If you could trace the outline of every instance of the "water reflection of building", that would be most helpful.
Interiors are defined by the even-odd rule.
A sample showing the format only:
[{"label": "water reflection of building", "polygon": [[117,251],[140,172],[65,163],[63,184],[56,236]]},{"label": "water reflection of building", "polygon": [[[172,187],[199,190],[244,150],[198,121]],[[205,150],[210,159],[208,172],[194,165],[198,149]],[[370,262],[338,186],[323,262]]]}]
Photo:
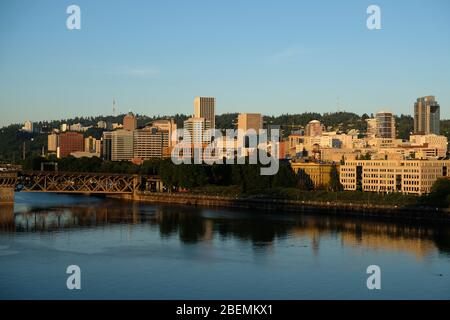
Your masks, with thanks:
[{"label": "water reflection of building", "polygon": [[277,250],[273,243],[278,240],[299,243],[308,240],[310,249],[315,254],[319,254],[325,238],[338,236],[343,246],[350,247],[359,247],[372,250],[387,250],[397,252],[409,252],[420,258],[438,251],[450,252],[450,225],[401,223],[374,221],[342,217],[289,215],[283,216],[290,220],[284,220],[273,215],[265,215],[249,212],[242,212],[205,210],[193,207],[176,207],[154,206],[137,203],[110,201],[105,200],[98,204],[60,208],[33,208],[26,212],[14,212],[13,206],[0,206],[0,233],[31,232],[49,232],[81,228],[93,228],[101,226],[127,225],[129,229],[129,237],[132,238],[134,230],[133,225],[148,225],[158,228],[160,236],[164,238],[178,237],[181,242],[189,244],[217,239],[233,239],[249,243],[256,249],[264,249],[265,255]]},{"label": "water reflection of building", "polygon": [[[437,236],[441,235],[441,230],[436,230],[431,225],[430,227],[399,224],[386,222],[360,221],[361,220],[354,221],[344,218],[325,218],[325,221],[321,219],[309,219],[299,227],[295,227],[292,232],[296,237],[307,238],[311,239],[311,247],[317,246],[318,239],[336,234],[337,230],[340,236],[341,243],[346,246],[362,247],[367,249],[376,250],[386,250],[412,253],[418,258],[422,258],[432,253],[438,249],[435,242]],[[447,237],[450,234],[450,229],[446,228]]]},{"label": "water reflection of building", "polygon": [[14,231],[15,229],[14,216],[14,205],[10,204],[5,204],[7,205],[0,205],[0,231]]}]

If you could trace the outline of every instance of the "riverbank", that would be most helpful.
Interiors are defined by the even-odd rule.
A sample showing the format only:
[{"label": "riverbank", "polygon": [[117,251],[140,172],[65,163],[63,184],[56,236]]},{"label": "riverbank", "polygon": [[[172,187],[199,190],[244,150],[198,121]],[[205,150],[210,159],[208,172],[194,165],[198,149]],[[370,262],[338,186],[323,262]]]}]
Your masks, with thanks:
[{"label": "riverbank", "polygon": [[187,193],[164,193],[140,192],[133,195],[115,195],[111,197],[135,201],[164,204],[205,207],[227,208],[253,210],[278,211],[304,213],[316,213],[352,216],[371,217],[376,217],[392,219],[434,220],[450,222],[450,209],[446,208],[445,209],[420,206],[405,206],[373,204],[365,204],[348,202],[316,201],[304,201],[277,199],[257,198],[237,198],[221,196],[194,195]]}]

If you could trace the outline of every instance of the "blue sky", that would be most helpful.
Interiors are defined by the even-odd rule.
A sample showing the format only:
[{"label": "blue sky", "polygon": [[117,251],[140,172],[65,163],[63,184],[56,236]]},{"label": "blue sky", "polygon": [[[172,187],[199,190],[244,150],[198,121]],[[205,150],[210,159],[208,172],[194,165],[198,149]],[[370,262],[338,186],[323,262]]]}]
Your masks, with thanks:
[{"label": "blue sky", "polygon": [[[389,109],[396,113],[412,114],[413,103],[418,96],[434,94],[441,105],[441,118],[450,118],[450,2],[446,0],[422,1],[377,0],[323,1],[209,0],[113,1],[99,0],[47,1],[1,0],[0,8],[0,126],[29,119],[36,121],[112,113],[112,97],[116,98],[118,110],[125,113],[131,108],[134,112],[151,115],[183,113],[192,114],[194,95],[217,97],[217,113],[234,112],[260,112],[265,114],[298,113],[307,111],[332,112],[337,110],[338,96],[342,110],[371,114],[381,109]],[[366,9],[372,3],[381,7],[382,30],[369,31],[366,27]],[[81,7],[81,30],[67,30],[66,25],[66,7],[75,3]]]}]

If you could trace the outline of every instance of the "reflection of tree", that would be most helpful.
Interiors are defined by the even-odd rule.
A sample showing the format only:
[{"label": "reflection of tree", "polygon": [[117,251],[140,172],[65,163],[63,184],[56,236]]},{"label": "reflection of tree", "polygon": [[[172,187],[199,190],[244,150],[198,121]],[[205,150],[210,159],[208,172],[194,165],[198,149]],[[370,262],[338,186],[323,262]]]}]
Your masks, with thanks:
[{"label": "reflection of tree", "polygon": [[269,221],[263,218],[259,215],[255,213],[254,217],[238,220],[224,219],[216,222],[215,228],[222,237],[226,238],[231,236],[239,238],[241,240],[251,241],[255,246],[262,247],[269,245],[276,238],[285,236],[288,232],[288,229],[293,227],[279,222]]},{"label": "reflection of tree", "polygon": [[50,232],[68,229],[91,228],[121,224],[146,224],[158,227],[161,237],[178,237],[183,243],[195,243],[216,237],[226,238],[234,238],[251,243],[255,247],[268,247],[277,239],[283,239],[287,237],[308,239],[314,252],[319,252],[321,240],[324,236],[340,237],[342,244],[356,244],[362,247],[408,251],[413,252],[418,256],[422,256],[436,249],[445,253],[450,253],[450,228],[448,224],[424,222],[417,223],[374,220],[342,216],[310,215],[287,215],[264,214],[256,212],[227,212],[226,218],[210,216],[205,217],[203,210],[195,207],[167,206],[152,206],[106,199],[94,204],[82,204],[66,207],[33,208],[26,212],[14,212],[13,206],[0,206],[0,233],[29,232]]},{"label": "reflection of tree", "polygon": [[204,224],[205,220],[200,217],[199,215],[195,215],[191,216],[181,215],[180,220],[179,228],[179,232],[180,240],[186,243],[195,243],[204,238],[205,233],[206,229]]},{"label": "reflection of tree", "polygon": [[156,220],[159,226],[161,236],[167,237],[178,233],[181,241],[187,243],[195,243],[201,240],[205,237],[206,228],[205,227],[205,220],[201,215],[201,210],[194,208],[168,207],[164,206],[157,209]]},{"label": "reflection of tree", "polygon": [[432,238],[436,246],[439,251],[448,254],[450,254],[450,233],[447,229],[439,228],[433,233]]}]

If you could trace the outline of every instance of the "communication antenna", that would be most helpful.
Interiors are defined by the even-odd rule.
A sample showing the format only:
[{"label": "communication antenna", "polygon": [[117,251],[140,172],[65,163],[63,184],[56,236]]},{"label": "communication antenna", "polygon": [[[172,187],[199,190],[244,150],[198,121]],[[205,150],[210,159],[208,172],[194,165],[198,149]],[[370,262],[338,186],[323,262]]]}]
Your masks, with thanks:
[{"label": "communication antenna", "polygon": [[116,102],[114,97],[113,96],[112,106],[113,112],[113,116],[116,116],[117,115]]},{"label": "communication antenna", "polygon": [[337,113],[341,112],[340,111],[340,98],[338,95],[337,100]]}]

